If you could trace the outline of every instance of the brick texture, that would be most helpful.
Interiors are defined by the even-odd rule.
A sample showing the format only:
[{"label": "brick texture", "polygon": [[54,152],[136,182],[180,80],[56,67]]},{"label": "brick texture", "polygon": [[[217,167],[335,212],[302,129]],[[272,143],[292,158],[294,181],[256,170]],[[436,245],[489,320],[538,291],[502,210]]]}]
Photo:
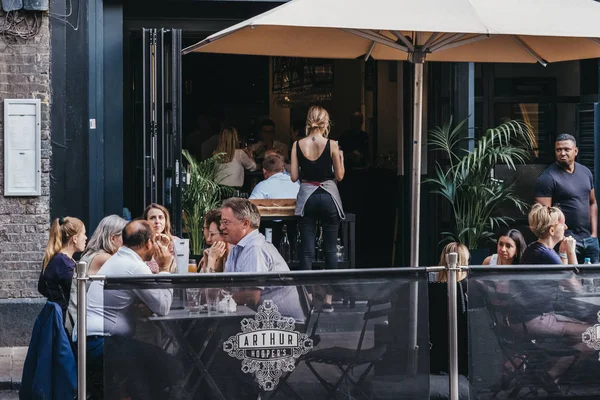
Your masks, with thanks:
[{"label": "brick texture", "polygon": [[[50,38],[48,15],[44,15],[41,30],[37,36],[27,41],[0,37],[0,197],[0,298],[15,298],[38,297],[37,283],[44,251],[48,237],[50,214],[50,160],[51,154],[50,131]],[[3,197],[4,167],[4,117],[3,102],[4,98],[31,99],[41,99],[41,119],[42,195],[38,197]],[[4,17],[0,11],[0,17]]]}]

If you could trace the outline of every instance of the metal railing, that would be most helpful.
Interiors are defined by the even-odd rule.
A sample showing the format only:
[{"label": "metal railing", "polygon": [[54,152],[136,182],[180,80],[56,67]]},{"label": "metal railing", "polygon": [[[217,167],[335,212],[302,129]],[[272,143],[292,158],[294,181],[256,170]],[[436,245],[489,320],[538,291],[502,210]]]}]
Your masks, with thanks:
[{"label": "metal railing", "polygon": [[[191,275],[164,275],[129,277],[125,280],[121,277],[108,277],[97,275],[87,276],[87,263],[79,262],[77,266],[78,306],[77,314],[78,356],[78,388],[79,398],[85,398],[87,390],[86,385],[86,350],[87,325],[86,321],[87,305],[86,282],[91,281],[102,281],[109,282],[121,279],[134,287],[136,284],[152,282],[157,287],[168,287],[174,282],[186,284],[197,283],[200,278],[204,287],[217,287],[224,282],[233,283],[240,286],[256,285],[256,274],[227,273],[213,274],[199,278]],[[447,271],[449,360],[449,392],[451,400],[458,400],[459,396],[458,346],[457,291],[458,273],[463,270],[494,272],[516,272],[520,273],[540,271],[566,271],[583,272],[592,269],[598,272],[599,266],[560,265],[554,266],[539,266],[525,265],[496,267],[484,266],[460,267],[457,263],[458,257],[456,253],[451,253],[446,257],[447,267],[404,268],[402,272],[406,274],[409,270],[431,272]],[[308,271],[299,271],[276,274],[260,274],[260,285],[267,283],[271,279],[279,285],[296,285],[295,278],[301,278],[301,285],[312,285],[327,282],[336,276],[370,278],[377,277],[383,279],[394,276],[398,269],[347,270],[329,271],[322,276]],[[408,371],[416,371],[416,363],[418,350],[416,329],[418,312],[418,305],[411,302],[408,318],[409,331]],[[411,282],[410,290],[418,290],[418,282]],[[409,295],[410,299],[417,296]]]}]

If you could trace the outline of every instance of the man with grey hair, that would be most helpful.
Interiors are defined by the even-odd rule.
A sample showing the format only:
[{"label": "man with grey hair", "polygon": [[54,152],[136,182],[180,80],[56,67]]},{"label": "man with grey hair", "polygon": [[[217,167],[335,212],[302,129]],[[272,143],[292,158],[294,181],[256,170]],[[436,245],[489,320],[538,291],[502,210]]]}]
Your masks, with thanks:
[{"label": "man with grey hair", "polygon": [[[594,179],[589,169],[575,161],[578,151],[575,137],[569,134],[564,133],[557,136],[555,143],[555,152],[556,162],[549,166],[537,179],[535,191],[536,201],[547,206],[558,206],[565,215],[567,227],[566,235],[573,236],[576,240],[576,250],[579,263],[583,263],[585,258],[590,258],[592,263],[599,263],[599,246],[597,236],[598,209],[594,191]],[[558,253],[562,258],[566,258],[566,254]]]},{"label": "man with grey hair", "polygon": [[[290,272],[288,265],[273,244],[267,242],[264,236],[258,230],[260,223],[260,215],[256,206],[246,199],[232,198],[224,201],[222,206],[221,223],[220,227],[225,241],[233,245],[226,261],[224,272]],[[250,306],[257,306],[265,300],[272,300],[282,315],[287,317],[291,317],[298,321],[304,320],[296,288],[292,286],[276,287],[261,287],[235,292],[234,299],[239,304],[246,304]]]}]

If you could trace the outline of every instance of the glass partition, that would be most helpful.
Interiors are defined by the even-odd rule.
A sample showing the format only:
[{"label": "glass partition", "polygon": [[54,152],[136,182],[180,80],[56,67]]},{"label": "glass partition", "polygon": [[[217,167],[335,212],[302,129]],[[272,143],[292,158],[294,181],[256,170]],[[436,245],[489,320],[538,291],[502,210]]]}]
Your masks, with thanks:
[{"label": "glass partition", "polygon": [[[427,274],[423,268],[291,272],[286,274],[207,274],[106,277],[106,281],[93,281],[88,292],[88,373],[90,390],[100,399],[258,399],[318,399],[341,398],[392,399],[429,399],[429,352]],[[322,307],[324,296],[330,294],[335,299],[333,311]]]},{"label": "glass partition", "polygon": [[600,398],[600,386],[597,378],[600,371],[599,351],[600,347],[600,270],[593,268],[578,270],[568,266],[554,268],[550,267],[519,266],[514,268],[488,267],[471,268],[468,284],[468,315],[469,377],[472,399],[505,398]]}]

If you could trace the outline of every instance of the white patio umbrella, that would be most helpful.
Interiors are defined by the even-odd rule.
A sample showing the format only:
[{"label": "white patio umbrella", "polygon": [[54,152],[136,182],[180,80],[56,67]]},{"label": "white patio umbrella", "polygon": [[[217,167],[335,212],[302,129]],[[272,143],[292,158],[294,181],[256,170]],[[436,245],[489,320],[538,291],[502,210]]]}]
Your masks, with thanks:
[{"label": "white patio umbrella", "polygon": [[295,57],[344,58],[371,57],[384,60],[409,60],[414,63],[414,115],[411,202],[411,266],[418,266],[420,204],[423,65],[424,61],[490,62],[546,63],[600,57],[600,3],[592,0],[327,0],[293,0],[283,5],[217,33],[198,43],[183,50],[183,54],[197,52]]}]

